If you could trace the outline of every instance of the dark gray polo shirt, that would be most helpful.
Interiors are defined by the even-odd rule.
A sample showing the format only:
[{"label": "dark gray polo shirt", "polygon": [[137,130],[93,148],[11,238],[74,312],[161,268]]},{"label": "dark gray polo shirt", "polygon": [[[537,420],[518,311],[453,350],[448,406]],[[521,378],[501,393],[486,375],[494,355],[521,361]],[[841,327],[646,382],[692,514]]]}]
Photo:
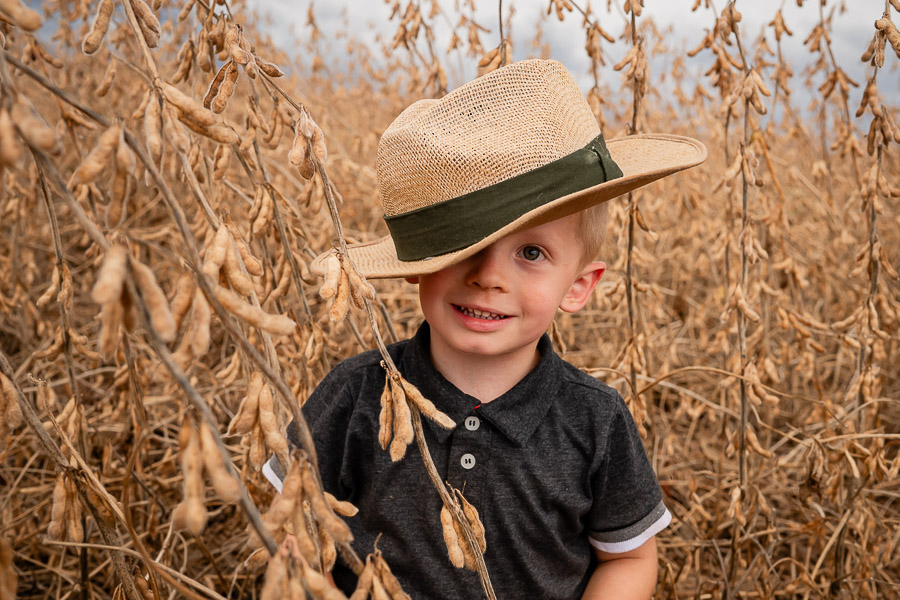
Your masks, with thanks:
[{"label": "dark gray polo shirt", "polygon": [[[623,552],[636,548],[666,526],[671,518],[662,502],[661,491],[629,411],[616,391],[565,362],[554,352],[546,334],[539,342],[540,361],[535,368],[507,393],[485,405],[457,389],[432,366],[429,355],[429,329],[426,322],[414,338],[387,348],[402,374],[457,423],[455,430],[446,430],[423,418],[426,439],[441,477],[460,490],[479,511],[486,530],[486,563],[498,598],[579,599],[595,565],[591,545],[609,552]],[[439,515],[442,501],[426,473],[416,442],[410,445],[405,458],[394,464],[378,442],[380,399],[386,377],[377,352],[373,350],[342,362],[327,375],[302,407],[315,439],[324,487],[339,499],[352,501],[359,509],[359,515],[348,519],[360,557],[369,553],[380,533],[379,547],[406,591],[415,599],[476,599],[484,596],[476,573],[451,566],[443,539]],[[356,583],[352,572],[338,564],[334,572],[336,582],[349,594]],[[279,488],[282,470],[276,458],[263,470]],[[288,438],[297,445],[295,427],[288,427]]]}]

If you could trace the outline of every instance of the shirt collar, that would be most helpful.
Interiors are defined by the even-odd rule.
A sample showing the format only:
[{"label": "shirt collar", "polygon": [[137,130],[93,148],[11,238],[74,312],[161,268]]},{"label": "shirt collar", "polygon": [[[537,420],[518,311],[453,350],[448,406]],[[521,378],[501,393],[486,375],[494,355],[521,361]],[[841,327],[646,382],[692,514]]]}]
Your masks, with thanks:
[{"label": "shirt collar", "polygon": [[[422,393],[459,425],[465,417],[475,413],[489,422],[518,446],[524,446],[543,419],[556,397],[556,392],[562,378],[562,359],[554,352],[549,337],[545,334],[540,338],[537,348],[540,356],[538,364],[521,380],[507,392],[490,402],[483,404],[476,398],[461,391],[449,381],[433,366],[430,356],[430,330],[427,322],[423,322],[400,360],[398,367],[405,378],[418,387]],[[433,423],[426,417],[425,421],[441,443],[445,442],[452,432]]]}]

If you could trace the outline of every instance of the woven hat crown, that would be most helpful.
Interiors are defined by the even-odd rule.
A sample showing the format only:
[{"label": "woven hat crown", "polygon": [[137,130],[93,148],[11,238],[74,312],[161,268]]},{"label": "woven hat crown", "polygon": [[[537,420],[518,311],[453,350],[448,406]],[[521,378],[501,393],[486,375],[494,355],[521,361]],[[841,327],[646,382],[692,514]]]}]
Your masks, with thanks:
[{"label": "woven hat crown", "polygon": [[561,63],[544,60],[526,60],[494,71],[462,86],[438,100],[422,100],[414,103],[399,115],[383,134],[378,150],[377,171],[382,205],[386,216],[401,214],[461,196],[533,170],[574,152],[599,134],[598,124],[577,84]]}]

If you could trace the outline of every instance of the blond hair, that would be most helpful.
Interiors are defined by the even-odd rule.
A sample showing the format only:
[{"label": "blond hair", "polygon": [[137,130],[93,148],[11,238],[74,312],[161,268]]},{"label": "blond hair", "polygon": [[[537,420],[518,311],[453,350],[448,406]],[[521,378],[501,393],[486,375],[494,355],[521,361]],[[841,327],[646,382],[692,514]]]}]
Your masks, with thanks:
[{"label": "blond hair", "polygon": [[602,202],[578,213],[578,232],[580,241],[582,245],[582,260],[586,264],[595,260],[600,252],[606,234],[609,217],[608,202]]}]

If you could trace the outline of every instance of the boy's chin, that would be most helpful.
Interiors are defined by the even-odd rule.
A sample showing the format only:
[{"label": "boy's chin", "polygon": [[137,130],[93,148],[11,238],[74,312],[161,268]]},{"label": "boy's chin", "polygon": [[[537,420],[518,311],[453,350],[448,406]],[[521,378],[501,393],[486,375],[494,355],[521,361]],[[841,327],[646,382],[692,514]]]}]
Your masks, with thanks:
[{"label": "boy's chin", "polygon": [[530,357],[536,351],[540,336],[531,339],[521,340],[513,340],[505,339],[501,332],[469,332],[444,338],[445,351],[453,354],[462,359],[501,360],[505,358],[514,361],[524,356]]}]

